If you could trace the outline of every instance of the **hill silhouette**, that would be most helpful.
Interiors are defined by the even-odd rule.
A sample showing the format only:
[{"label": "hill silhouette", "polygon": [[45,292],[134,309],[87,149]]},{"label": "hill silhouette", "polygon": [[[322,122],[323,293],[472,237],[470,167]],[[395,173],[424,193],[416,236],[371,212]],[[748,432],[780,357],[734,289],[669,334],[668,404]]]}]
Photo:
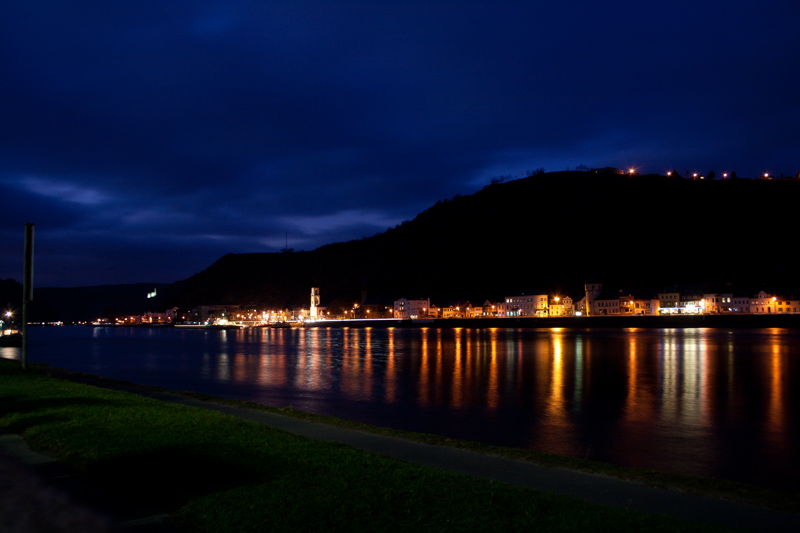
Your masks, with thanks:
[{"label": "hill silhouette", "polygon": [[[29,314],[29,322],[82,321],[91,321],[100,318],[112,318],[118,316],[141,314],[147,311],[164,311],[166,307],[164,292],[168,292],[173,285],[165,284],[136,283],[136,284],[102,285],[96,286],[64,288],[35,288]],[[155,288],[159,291],[159,299],[148,299],[146,294]]]},{"label": "hill silhouette", "polygon": [[440,306],[458,298],[479,302],[512,294],[540,292],[568,294],[580,299],[584,280],[591,279],[615,288],[656,290],[673,285],[722,286],[748,292],[763,288],[784,293],[797,291],[798,283],[792,260],[790,231],[796,215],[800,188],[799,180],[689,180],[659,176],[635,176],[583,172],[555,172],[488,186],[476,193],[438,202],[412,220],[373,237],[328,245],[309,252],[226,255],[205,270],[173,286],[168,301],[183,308],[202,303],[248,303],[271,308],[307,305],[310,286],[320,286],[323,304],[348,306],[366,299],[390,301],[402,297],[429,297]]},{"label": "hill silhouette", "polygon": [[228,254],[192,277],[169,285],[158,285],[158,298],[147,300],[144,295],[157,285],[142,284],[65,289],[37,289],[33,320],[87,320],[104,314],[158,311],[177,306],[185,309],[202,304],[236,304],[272,308],[308,306],[310,287],[321,287],[322,305],[348,307],[360,302],[391,303],[393,299],[423,297],[440,306],[466,298],[475,303],[519,293],[567,294],[578,300],[588,279],[614,289],[654,291],[677,285],[697,287],[710,291],[753,293],[762,288],[785,296],[800,293],[792,237],[800,194],[800,180],[689,180],[650,175],[636,176],[582,172],[556,172],[490,185],[473,194],[440,201],[411,220],[370,238],[327,245],[312,251],[272,253]]}]

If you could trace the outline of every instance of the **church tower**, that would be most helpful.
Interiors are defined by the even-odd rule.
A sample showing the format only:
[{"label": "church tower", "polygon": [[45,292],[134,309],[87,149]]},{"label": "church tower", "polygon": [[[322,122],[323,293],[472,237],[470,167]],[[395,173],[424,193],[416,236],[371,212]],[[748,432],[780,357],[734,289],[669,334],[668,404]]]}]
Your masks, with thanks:
[{"label": "church tower", "polygon": [[312,287],[311,291],[310,312],[310,316],[313,320],[318,318],[318,311],[317,309],[320,303],[319,288],[317,287]]},{"label": "church tower", "polygon": [[595,314],[595,306],[594,302],[600,295],[602,291],[602,284],[598,283],[585,283],[586,303],[586,315],[591,316]]}]

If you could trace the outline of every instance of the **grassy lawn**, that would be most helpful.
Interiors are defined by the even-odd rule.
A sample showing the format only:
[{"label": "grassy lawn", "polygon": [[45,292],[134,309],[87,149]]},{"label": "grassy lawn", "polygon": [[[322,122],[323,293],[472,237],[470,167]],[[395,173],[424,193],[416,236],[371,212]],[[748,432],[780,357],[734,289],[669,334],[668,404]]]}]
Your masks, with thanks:
[{"label": "grassy lawn", "polygon": [[137,499],[147,506],[159,506],[187,530],[206,531],[318,530],[393,531],[419,530],[432,531],[491,531],[506,530],[581,531],[615,530],[706,531],[712,528],[637,512],[629,512],[398,461],[336,444],[315,441],[206,410],[165,403],[128,393],[81,385],[33,371],[23,372],[14,364],[0,360],[0,424],[9,431],[22,434],[34,448],[58,456],[77,467],[82,476],[126,498]]}]

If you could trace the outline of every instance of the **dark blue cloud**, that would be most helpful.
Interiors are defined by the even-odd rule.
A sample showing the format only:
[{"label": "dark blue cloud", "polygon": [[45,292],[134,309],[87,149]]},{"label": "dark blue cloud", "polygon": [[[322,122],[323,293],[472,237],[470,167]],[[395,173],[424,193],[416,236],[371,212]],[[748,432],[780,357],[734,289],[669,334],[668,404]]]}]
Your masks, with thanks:
[{"label": "dark blue cloud", "polygon": [[13,0],[0,5],[0,112],[0,188],[2,193],[0,277],[18,277],[16,241],[25,221],[37,222],[38,283],[47,285],[174,280],[193,273],[226,252],[275,251],[287,243],[298,250],[375,233],[405,220],[441,198],[472,192],[497,175],[518,176],[531,169],[561,170],[573,166],[633,166],[644,171],[734,169],[741,176],[800,171],[800,103],[796,97],[800,48],[794,25],[799,10],[794,2],[679,0],[667,3],[572,1],[548,4],[524,2],[404,2],[394,6],[374,2],[248,1],[138,2],[123,5]]}]

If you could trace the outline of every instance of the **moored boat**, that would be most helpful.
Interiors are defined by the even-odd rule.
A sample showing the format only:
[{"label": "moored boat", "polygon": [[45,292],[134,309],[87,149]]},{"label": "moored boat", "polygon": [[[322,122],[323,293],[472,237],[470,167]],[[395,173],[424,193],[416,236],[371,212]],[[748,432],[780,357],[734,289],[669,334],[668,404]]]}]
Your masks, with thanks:
[{"label": "moored boat", "polygon": [[14,333],[0,334],[0,347],[21,346],[22,344],[22,334],[17,332]]}]

